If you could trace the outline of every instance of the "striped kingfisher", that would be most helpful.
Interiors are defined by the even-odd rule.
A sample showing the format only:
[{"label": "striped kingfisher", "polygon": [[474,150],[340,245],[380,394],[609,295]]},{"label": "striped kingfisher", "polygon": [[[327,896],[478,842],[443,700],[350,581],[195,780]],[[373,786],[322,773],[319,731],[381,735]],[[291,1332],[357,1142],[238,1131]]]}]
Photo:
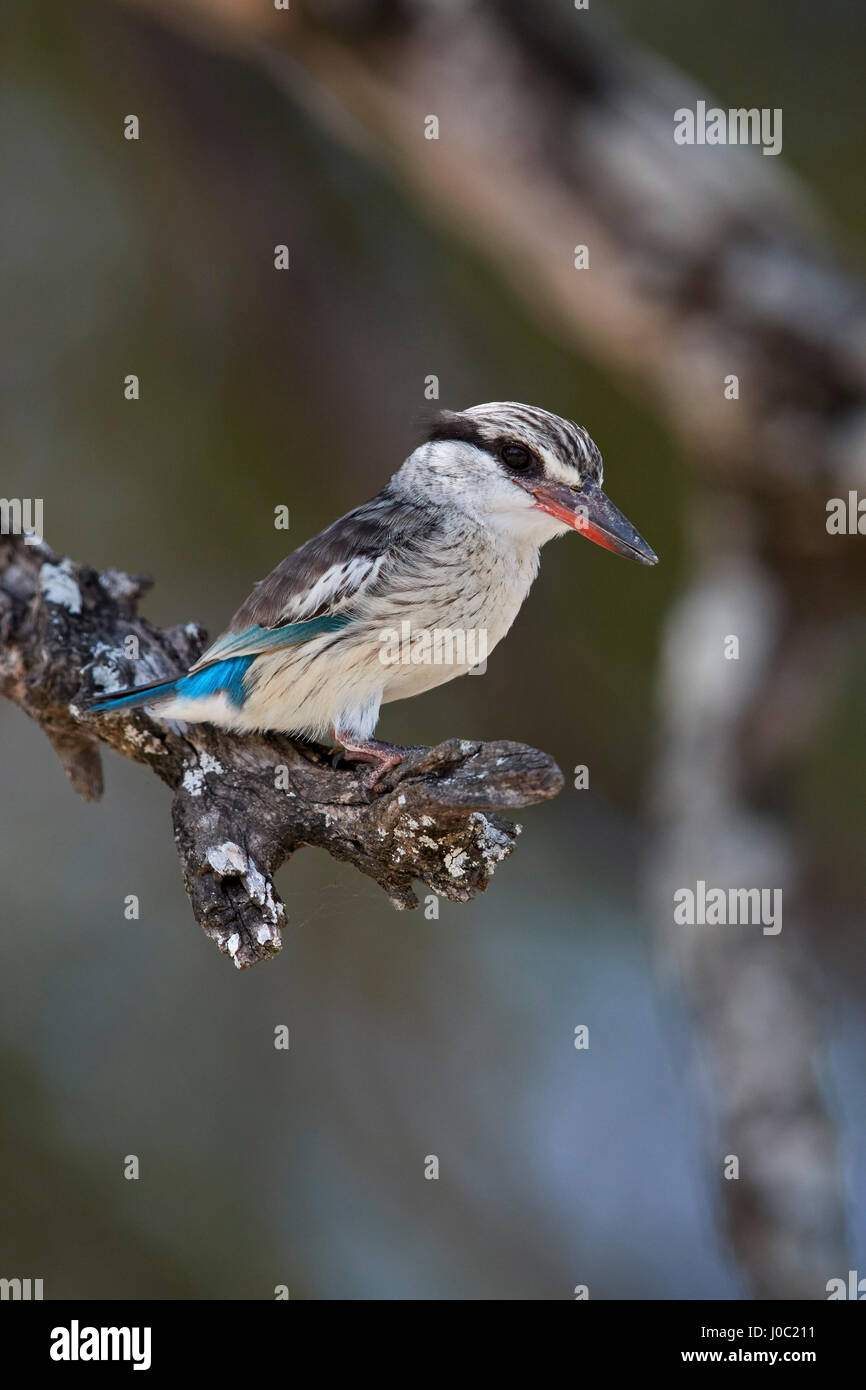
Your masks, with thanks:
[{"label": "striped kingfisher", "polygon": [[[478,645],[451,641],[447,647],[418,643],[416,634],[483,634],[486,655],[510,629],[538,571],[540,546],[573,529],[607,549],[646,565],[656,564],[657,556],[602,491],[602,458],[586,430],[542,409],[508,401],[439,413],[426,437],[379,493],[300,546],[256,585],[225,631],[182,676],[94,697],[88,704],[96,712],[150,706],[159,718],[210,723],[238,732],[273,730],[314,739],[332,736],[349,757],[373,764],[365,783],[371,787],[403,757],[400,749],[372,738],[382,704],[423,692],[468,671],[477,661]],[[394,656],[396,632],[412,634],[404,660]]]}]

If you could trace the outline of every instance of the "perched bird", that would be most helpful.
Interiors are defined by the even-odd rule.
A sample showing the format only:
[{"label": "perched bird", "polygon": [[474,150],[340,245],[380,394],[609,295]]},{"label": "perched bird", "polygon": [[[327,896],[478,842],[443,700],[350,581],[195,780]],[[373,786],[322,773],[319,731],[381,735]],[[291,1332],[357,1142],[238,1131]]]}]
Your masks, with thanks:
[{"label": "perched bird", "polygon": [[182,677],[99,697],[90,707],[103,712],[151,705],[160,717],[190,722],[206,721],[234,731],[274,730],[319,739],[330,734],[351,758],[372,763],[368,787],[401,761],[402,750],[372,738],[382,704],[424,691],[466,672],[477,661],[477,649],[458,642],[447,660],[418,659],[418,648],[410,643],[407,659],[394,659],[393,633],[483,633],[485,653],[492,650],[512,625],[538,571],[541,544],[574,528],[599,545],[650,566],[657,556],[602,491],[602,458],[586,430],[539,408],[505,401],[439,414],[425,442],[414,450],[380,493],[299,547],[258,584],[224,632]]}]

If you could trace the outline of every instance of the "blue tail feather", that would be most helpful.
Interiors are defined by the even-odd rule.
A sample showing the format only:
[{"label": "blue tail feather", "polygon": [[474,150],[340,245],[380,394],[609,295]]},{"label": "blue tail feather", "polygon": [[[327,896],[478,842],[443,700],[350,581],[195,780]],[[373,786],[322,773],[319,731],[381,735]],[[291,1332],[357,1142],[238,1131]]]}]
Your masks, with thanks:
[{"label": "blue tail feather", "polygon": [[96,712],[138,707],[174,697],[196,699],[223,692],[235,707],[242,707],[245,697],[243,678],[250,664],[257,658],[253,654],[216,662],[191,675],[162,682],[154,683],[124,691],[90,706],[91,710]]},{"label": "blue tail feather", "polygon": [[[208,665],[190,675],[120,691],[107,699],[87,705],[96,712],[138,707],[173,697],[196,699],[224,692],[232,704],[239,708],[245,703],[244,675],[251,664],[260,655],[304,642],[313,637],[342,630],[353,620],[344,614],[326,614],[316,618],[276,628],[267,628],[256,625],[240,633],[227,633],[215,643],[205,656],[217,658],[220,651],[226,654],[220,659],[210,660]],[[242,656],[231,656],[230,652],[240,646],[248,649]]]}]

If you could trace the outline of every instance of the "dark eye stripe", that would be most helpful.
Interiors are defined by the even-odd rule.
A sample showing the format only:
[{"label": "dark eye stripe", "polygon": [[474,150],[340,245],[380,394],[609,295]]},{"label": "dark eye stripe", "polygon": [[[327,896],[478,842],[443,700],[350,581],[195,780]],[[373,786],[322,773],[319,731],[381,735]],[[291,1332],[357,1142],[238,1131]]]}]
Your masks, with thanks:
[{"label": "dark eye stripe", "polygon": [[500,451],[504,445],[512,443],[528,449],[533,458],[530,467],[544,473],[543,456],[547,451],[579,472],[601,477],[602,463],[600,452],[588,432],[574,422],[554,415],[539,408],[508,402],[492,407],[488,413],[474,416],[457,412],[443,411],[430,427],[429,439],[434,440],[459,440],[484,449],[491,453],[506,467]]}]

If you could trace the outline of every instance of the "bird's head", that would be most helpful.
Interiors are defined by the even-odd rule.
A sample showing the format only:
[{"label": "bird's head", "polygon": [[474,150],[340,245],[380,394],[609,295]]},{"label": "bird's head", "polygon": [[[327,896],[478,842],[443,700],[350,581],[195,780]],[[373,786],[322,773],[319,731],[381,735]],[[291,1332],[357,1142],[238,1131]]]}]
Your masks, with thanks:
[{"label": "bird's head", "polygon": [[436,503],[455,506],[477,519],[539,544],[572,528],[603,547],[646,565],[658,562],[654,552],[602,491],[603,458],[586,430],[545,410],[513,402],[498,402],[475,406],[459,412],[442,411],[432,423],[427,442],[414,451],[395,477],[394,483]]}]

